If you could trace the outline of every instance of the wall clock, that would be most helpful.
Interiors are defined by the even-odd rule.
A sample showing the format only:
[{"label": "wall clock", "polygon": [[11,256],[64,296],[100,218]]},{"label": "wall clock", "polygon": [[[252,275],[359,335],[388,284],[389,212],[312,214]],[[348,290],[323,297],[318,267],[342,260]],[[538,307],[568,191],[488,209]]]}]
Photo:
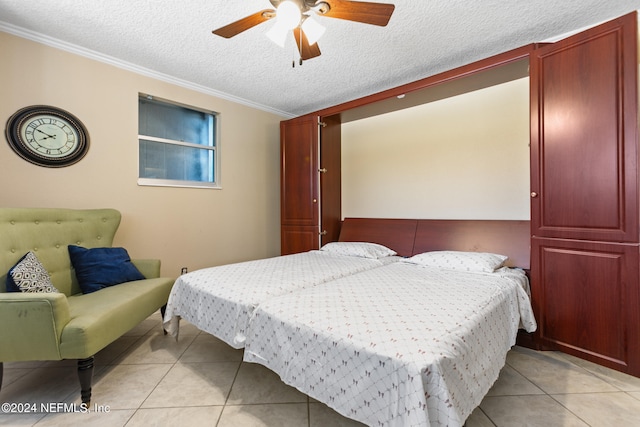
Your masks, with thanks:
[{"label": "wall clock", "polygon": [[70,113],[60,108],[42,105],[23,107],[12,115],[7,122],[5,133],[8,142],[12,149],[22,158],[36,165],[48,167],[62,167],[71,165],[82,159],[88,151],[89,141],[86,129],[80,120]]}]

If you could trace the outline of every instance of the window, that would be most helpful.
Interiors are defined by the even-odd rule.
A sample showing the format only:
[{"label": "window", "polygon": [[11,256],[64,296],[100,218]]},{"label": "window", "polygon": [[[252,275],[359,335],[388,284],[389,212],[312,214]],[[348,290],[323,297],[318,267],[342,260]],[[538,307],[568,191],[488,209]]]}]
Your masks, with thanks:
[{"label": "window", "polygon": [[148,95],[139,95],[139,185],[179,186],[219,188],[219,169],[218,118],[217,114],[185,106],[154,98]]}]

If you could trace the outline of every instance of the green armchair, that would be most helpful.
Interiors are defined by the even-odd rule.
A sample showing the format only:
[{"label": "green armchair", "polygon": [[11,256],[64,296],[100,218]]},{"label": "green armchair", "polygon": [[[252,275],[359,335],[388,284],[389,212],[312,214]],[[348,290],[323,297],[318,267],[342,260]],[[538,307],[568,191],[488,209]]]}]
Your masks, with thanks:
[{"label": "green armchair", "polygon": [[[121,213],[113,209],[80,210],[36,208],[0,208],[0,325],[0,388],[2,383],[3,362],[45,360],[77,359],[82,402],[88,405],[91,397],[94,355],[99,351],[159,309],[163,314],[174,279],[160,277],[160,260],[131,260],[146,279],[123,283],[86,294],[81,292],[68,252],[68,244],[87,248],[110,247],[121,220]],[[52,283],[59,292],[45,293],[6,292],[7,272],[29,251],[33,252],[49,274]]]}]

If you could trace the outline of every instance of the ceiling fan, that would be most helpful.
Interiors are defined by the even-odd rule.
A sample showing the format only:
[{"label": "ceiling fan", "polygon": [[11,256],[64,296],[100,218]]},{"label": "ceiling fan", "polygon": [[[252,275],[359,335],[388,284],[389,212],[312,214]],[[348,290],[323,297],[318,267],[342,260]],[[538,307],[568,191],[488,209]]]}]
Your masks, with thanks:
[{"label": "ceiling fan", "polygon": [[217,29],[212,33],[225,38],[230,38],[266,21],[276,18],[276,23],[267,34],[273,41],[283,46],[288,33],[292,30],[300,56],[300,62],[316,57],[321,54],[317,41],[324,31],[324,27],[313,19],[314,15],[323,16],[380,26],[386,26],[395,8],[393,4],[367,2],[344,0],[269,0],[275,9],[265,9]]}]

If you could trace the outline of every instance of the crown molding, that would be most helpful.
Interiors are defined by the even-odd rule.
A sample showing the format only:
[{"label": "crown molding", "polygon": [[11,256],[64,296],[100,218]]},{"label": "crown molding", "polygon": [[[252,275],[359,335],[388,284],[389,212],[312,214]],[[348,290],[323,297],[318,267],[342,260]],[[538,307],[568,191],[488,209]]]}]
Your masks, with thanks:
[{"label": "crown molding", "polygon": [[0,30],[7,33],[45,45],[110,65],[141,75],[201,93],[230,101],[253,108],[288,118],[292,118],[296,116],[288,112],[282,111],[216,90],[162,73],[121,60],[117,58],[88,49],[69,43],[29,30],[1,21],[0,22]]}]

